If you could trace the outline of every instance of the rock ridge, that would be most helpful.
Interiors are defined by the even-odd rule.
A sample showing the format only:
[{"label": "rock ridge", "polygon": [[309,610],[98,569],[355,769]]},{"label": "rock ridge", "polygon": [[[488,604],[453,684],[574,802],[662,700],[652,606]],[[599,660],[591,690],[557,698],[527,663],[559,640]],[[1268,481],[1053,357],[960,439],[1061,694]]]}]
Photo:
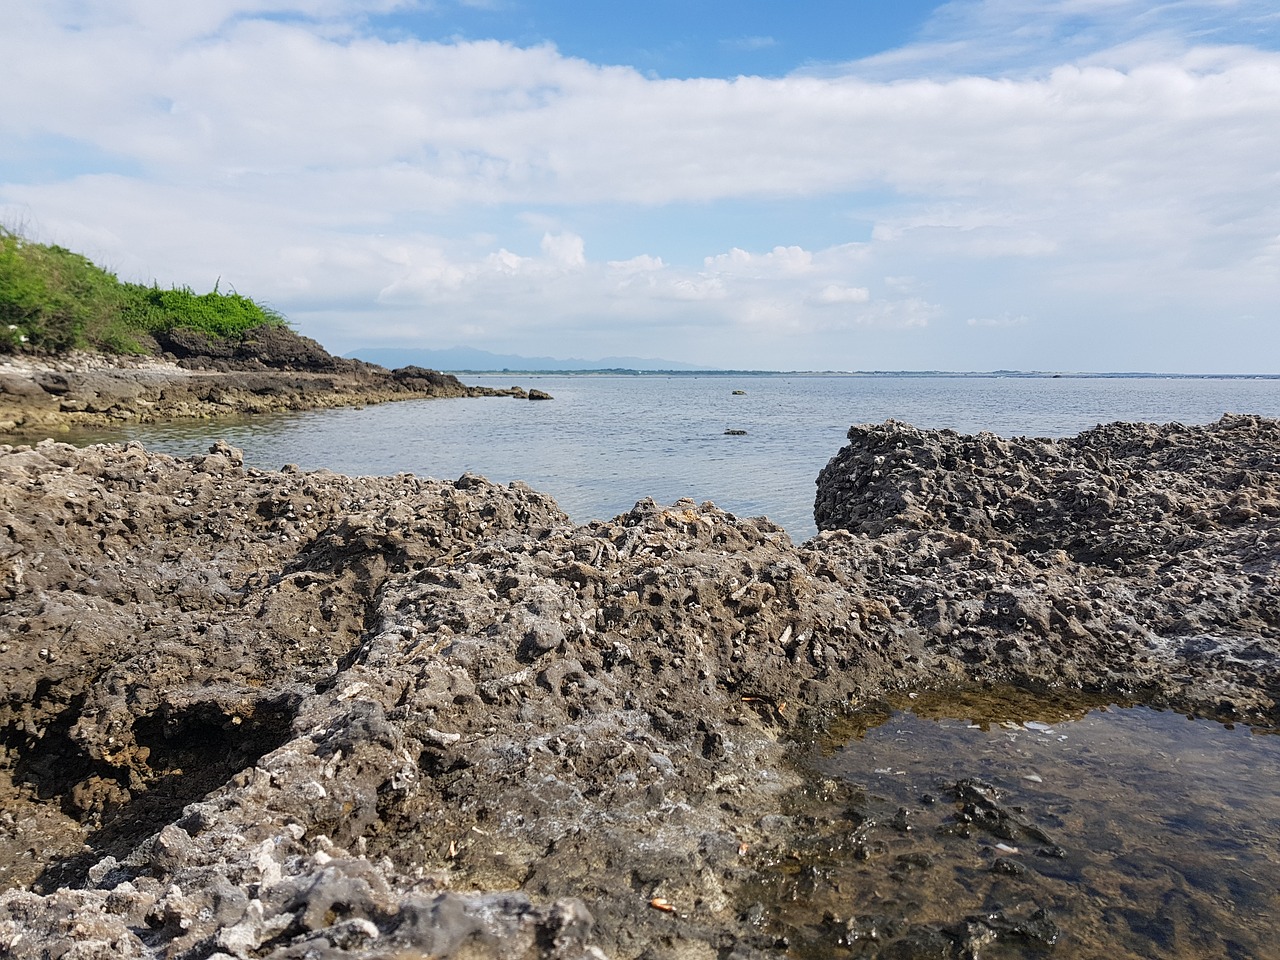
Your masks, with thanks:
[{"label": "rock ridge", "polygon": [[[1063,440],[962,436],[950,431],[925,431],[895,422],[851,427],[848,444],[819,474],[815,504],[815,524],[846,565],[873,570],[876,587],[896,597],[913,624],[933,644],[945,644],[970,673],[1017,673],[1019,664],[1055,657],[1063,681],[1129,685],[1158,703],[1173,702],[1228,720],[1247,703],[1266,713],[1280,694],[1270,652],[1280,628],[1280,586],[1275,565],[1280,549],[1280,420],[1229,414],[1209,426],[1109,424]],[[1215,705],[1212,663],[1252,659],[1266,665]],[[1196,691],[1179,686],[1183,659],[1204,679]]]},{"label": "rock ridge", "polygon": [[614,520],[575,526],[545,494],[468,475],[453,481],[254,469],[222,442],[201,457],[172,458],[130,445],[0,447],[0,891],[0,955],[176,958],[527,957],[777,957],[786,939],[754,899],[761,873],[779,869],[807,827],[786,808],[803,783],[794,748],[844,708],[893,692],[992,682],[1120,695],[1217,718],[1280,727],[1279,422],[1232,416],[1208,427],[1111,425],[1062,441],[967,437],[895,423],[857,427],[817,481],[818,537],[797,546],[771,521],[734,517],[711,504],[642,502]]},{"label": "rock ridge", "polygon": [[58,357],[0,356],[0,433],[27,436],[73,428],[197,419],[370,404],[405,399],[496,396],[530,397],[523,387],[495,388],[463,385],[455,376],[413,366],[392,370],[357,360],[331,356],[319,343],[282,327],[264,327],[242,340],[217,340],[192,330],[176,329],[163,336],[164,355],[156,357],[111,356],[89,353],[73,353]]}]

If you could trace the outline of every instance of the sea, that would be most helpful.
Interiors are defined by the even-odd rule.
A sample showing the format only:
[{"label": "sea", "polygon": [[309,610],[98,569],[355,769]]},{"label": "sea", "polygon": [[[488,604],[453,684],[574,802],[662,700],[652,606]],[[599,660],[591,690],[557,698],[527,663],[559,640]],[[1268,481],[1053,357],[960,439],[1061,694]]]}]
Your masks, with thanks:
[{"label": "sea", "polygon": [[817,474],[845,443],[849,426],[893,419],[923,428],[949,428],[960,432],[1060,438],[1112,421],[1209,423],[1229,412],[1280,416],[1280,377],[1038,376],[1019,375],[515,374],[459,376],[467,384],[537,388],[552,395],[552,401],[526,401],[508,397],[418,400],[349,408],[189,423],[132,426],[70,437],[76,443],[137,440],[153,451],[182,455],[202,453],[218,438],[244,449],[247,464],[266,469],[288,464],[355,475],[391,475],[404,472],[450,480],[469,472],[502,483],[519,480],[551,495],[576,522],[613,518],[647,496],[665,505],[682,498],[711,502],[740,517],[768,516],[799,542],[816,534],[812,512]]}]

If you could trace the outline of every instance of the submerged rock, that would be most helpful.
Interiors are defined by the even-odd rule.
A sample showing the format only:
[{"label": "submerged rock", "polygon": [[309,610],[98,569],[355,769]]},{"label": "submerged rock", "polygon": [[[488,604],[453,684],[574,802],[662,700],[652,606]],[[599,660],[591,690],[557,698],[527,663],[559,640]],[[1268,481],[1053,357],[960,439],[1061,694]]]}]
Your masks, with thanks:
[{"label": "submerged rock", "polygon": [[[710,504],[641,502],[617,519],[576,527],[550,499],[518,483],[500,487],[473,475],[450,482],[252,469],[227,445],[181,460],[131,446],[0,448],[0,889],[0,948],[10,956],[258,957],[455,956],[631,957],[780,955],[777,936],[752,923],[754,883],[805,828],[781,813],[798,780],[788,742],[839,705],[907,687],[984,678],[1142,692],[1182,708],[1277,723],[1275,422],[1241,417],[1209,428],[1110,428],[1081,439],[1107,477],[1069,479],[1063,444],[961,438],[893,425],[862,429],[820,479],[819,537],[799,547],[769,520],[735,518]],[[1206,513],[1175,512],[1195,550],[1115,563],[1121,532],[1074,530],[1058,547],[1035,507],[1074,499],[1028,491],[1029,506],[970,517],[971,491],[1021,471],[1049,492],[1114,481],[1115,509],[1151,512],[1158,485]],[[1147,435],[1178,470],[1140,484],[1133,465],[1115,467],[1117,445]],[[947,451],[996,445],[981,470]],[[975,793],[978,812],[1003,809]]]}]

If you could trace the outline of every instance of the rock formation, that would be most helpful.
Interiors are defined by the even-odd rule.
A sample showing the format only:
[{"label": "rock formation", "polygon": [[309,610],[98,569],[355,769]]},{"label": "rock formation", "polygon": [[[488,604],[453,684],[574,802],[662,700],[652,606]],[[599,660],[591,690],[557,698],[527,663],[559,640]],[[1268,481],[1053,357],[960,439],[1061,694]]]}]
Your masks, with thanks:
[{"label": "rock formation", "polygon": [[145,423],[357,405],[415,398],[496,396],[528,397],[523,388],[498,389],[463,385],[455,376],[413,366],[391,370],[357,360],[332,356],[319,344],[284,327],[263,327],[241,340],[211,339],[196,331],[180,329],[163,334],[162,357],[132,357],[82,353],[53,357],[0,355],[0,434],[34,435],[77,426],[109,426],[129,422]]},{"label": "rock formation", "polygon": [[1280,724],[1280,610],[1275,565],[1280,545],[1280,422],[1237,416],[1208,427],[1111,425],[1062,442],[965,437],[893,424],[857,428],[818,480],[818,538],[798,547],[768,520],[736,518],[708,504],[643,502],[613,521],[574,526],[544,494],[467,475],[454,482],[249,469],[226,444],[184,460],[129,447],[0,446],[0,890],[0,956],[289,958],[386,957],[765,957],[785,952],[753,893],[807,829],[783,807],[804,781],[793,748],[847,704],[891,691],[995,680],[1132,695],[1221,718]]},{"label": "rock formation", "polygon": [[1280,693],[1274,655],[1280,630],[1280,421],[1252,416],[1228,416],[1208,426],[1110,424],[1064,440],[962,436],[950,431],[923,431],[898,423],[850,428],[849,443],[820,473],[814,510],[820,545],[882,594],[892,596],[928,648],[946,651],[968,675],[1071,683],[1140,693],[1154,704],[1169,703],[1229,721],[1240,710],[1252,716],[1273,710]]}]

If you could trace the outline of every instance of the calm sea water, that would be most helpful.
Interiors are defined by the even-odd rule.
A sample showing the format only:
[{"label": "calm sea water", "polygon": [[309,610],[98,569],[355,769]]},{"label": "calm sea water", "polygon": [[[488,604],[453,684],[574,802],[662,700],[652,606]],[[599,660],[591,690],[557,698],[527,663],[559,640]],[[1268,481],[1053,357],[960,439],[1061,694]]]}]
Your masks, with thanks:
[{"label": "calm sea water", "polygon": [[[648,495],[663,503],[685,497],[710,501],[740,516],[767,515],[801,540],[814,534],[812,511],[816,474],[845,443],[848,426],[894,419],[925,427],[1061,438],[1110,420],[1207,423],[1230,411],[1280,416],[1280,379],[744,376],[509,375],[461,377],[470,384],[537,387],[555,396],[551,403],[501,398],[414,401],[239,420],[141,427],[74,437],[73,442],[138,439],[150,449],[182,456],[202,452],[219,437],[245,450],[247,463],[269,469],[288,463],[357,475],[384,475],[404,472],[450,479],[469,471],[499,482],[519,479],[553,496],[573,519],[612,518]],[[747,430],[746,436],[725,435],[726,429]]]}]

